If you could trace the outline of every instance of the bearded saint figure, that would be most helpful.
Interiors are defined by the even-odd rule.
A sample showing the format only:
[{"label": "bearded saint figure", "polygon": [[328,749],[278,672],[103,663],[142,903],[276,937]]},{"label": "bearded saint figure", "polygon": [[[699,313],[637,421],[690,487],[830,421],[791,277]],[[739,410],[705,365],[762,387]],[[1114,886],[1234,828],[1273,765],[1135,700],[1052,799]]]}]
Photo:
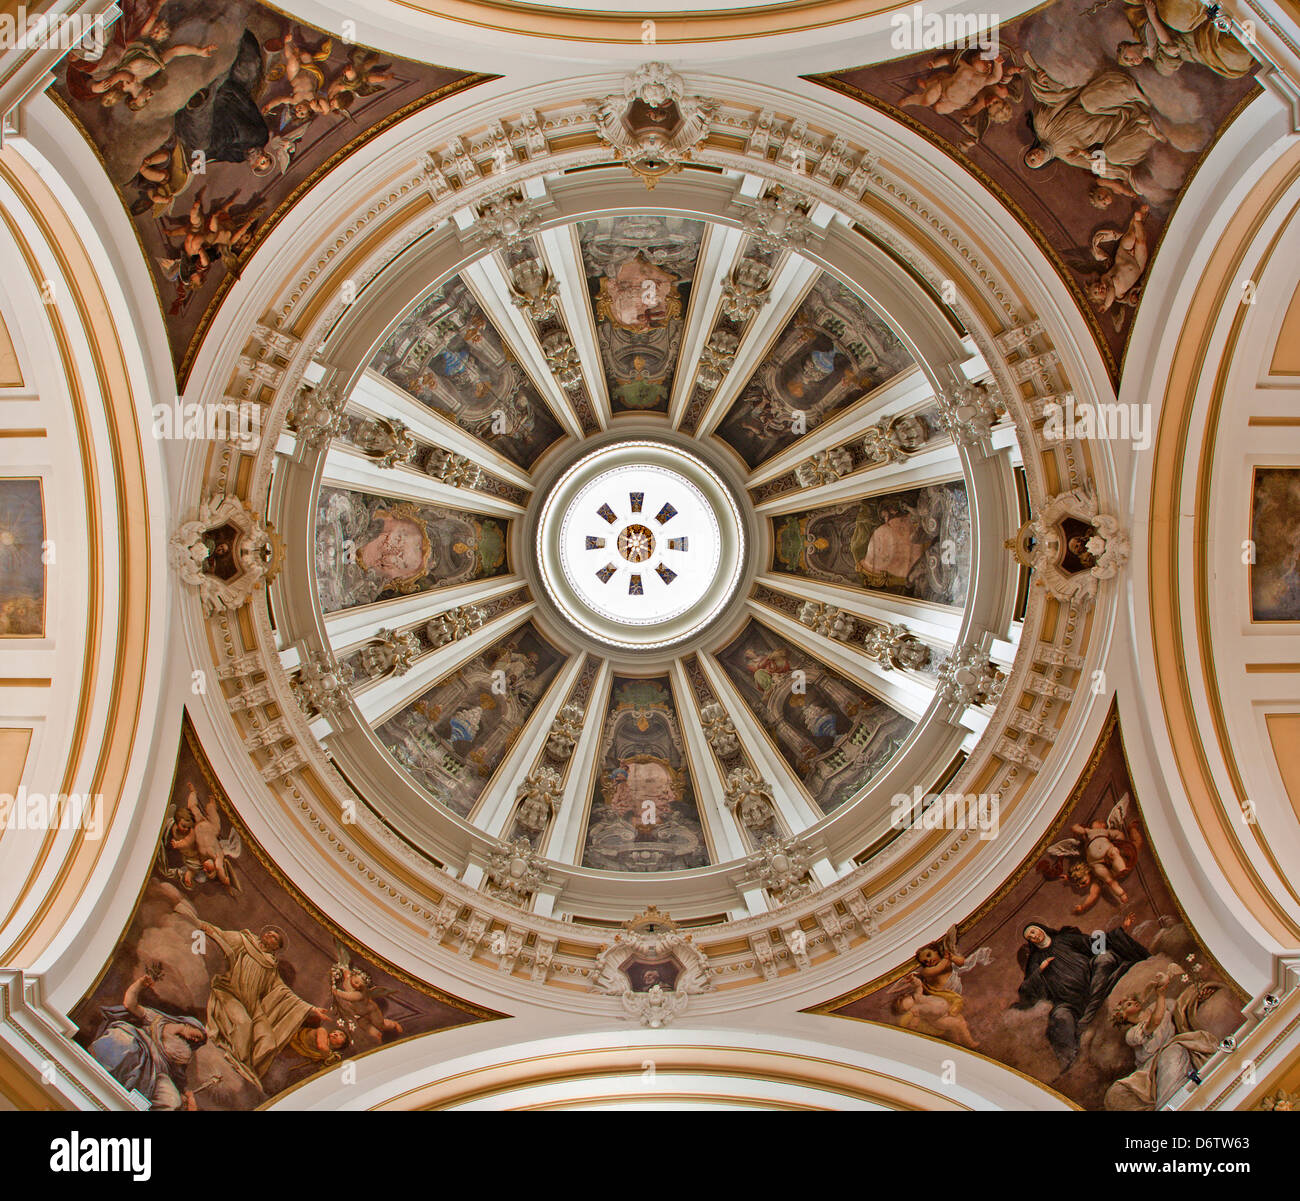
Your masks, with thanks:
[{"label": "bearded saint figure", "polygon": [[278,1054],[286,1047],[303,1026],[330,1021],[330,1014],[296,995],[280,976],[278,956],[288,942],[279,927],[267,926],[257,936],[248,931],[226,931],[194,917],[197,925],[215,941],[229,962],[226,971],[212,977],[207,1009],[207,1029],[213,1044],[221,1049],[241,1074],[261,1088],[261,1080]]}]

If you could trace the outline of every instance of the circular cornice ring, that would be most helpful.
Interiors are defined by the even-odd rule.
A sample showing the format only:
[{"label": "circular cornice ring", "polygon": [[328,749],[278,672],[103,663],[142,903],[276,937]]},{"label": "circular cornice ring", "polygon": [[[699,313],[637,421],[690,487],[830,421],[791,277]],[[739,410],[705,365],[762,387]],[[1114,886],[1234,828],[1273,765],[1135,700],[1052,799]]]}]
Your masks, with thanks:
[{"label": "circular cornice ring", "polygon": [[[745,569],[747,542],[739,502],[721,476],[695,454],[659,441],[618,441],[588,452],[566,469],[545,495],[536,519],[533,541],[541,584],[562,618],[601,644],[631,652],[660,652],[704,633],[734,598]],[[623,616],[592,587],[577,578],[577,557],[566,554],[568,542],[605,529],[591,514],[620,499],[614,494],[616,473],[641,483],[650,506],[643,517],[666,543],[678,515],[665,500],[665,509],[658,509],[661,498],[672,497],[684,511],[681,518],[694,522],[680,556],[671,556],[682,570],[664,584],[652,578],[649,557],[644,575],[638,570],[634,577],[643,597],[646,589],[656,590],[664,610],[643,615],[635,609]],[[692,590],[690,603],[672,606],[671,588],[682,578]],[[697,564],[691,557],[709,557],[700,567],[707,577],[697,583],[689,573]],[[631,589],[628,578],[613,573],[602,582]],[[606,552],[596,558],[618,565],[618,556]],[[609,545],[613,546],[617,525],[610,527]],[[673,514],[660,523],[657,512]],[[591,564],[584,574],[596,577]]]},{"label": "circular cornice ring", "polygon": [[[1033,804],[1022,806],[1034,778],[1058,779],[1084,724],[1075,714],[1095,707],[1094,697],[1060,681],[1079,678],[1106,648],[1116,593],[1112,584],[1103,588],[1104,611],[1056,605],[1050,638],[1043,640],[1044,597],[1031,597],[1020,636],[1020,649],[999,709],[952,786],[995,790],[1003,800],[1008,821],[996,855],[982,855],[980,871],[966,882],[997,874],[999,863],[1030,841],[1050,814],[1042,816],[1050,795],[1039,791]],[[313,790],[337,791],[326,761],[311,737],[299,738],[299,760],[288,777],[269,776],[267,766],[258,774],[275,782],[289,808],[316,815],[305,824],[366,876],[395,881],[381,889],[418,921],[431,923],[440,940],[449,939],[471,958],[486,922],[523,923],[536,932],[537,946],[522,956],[519,966],[537,982],[585,977],[583,945],[597,946],[602,935],[596,930],[588,941],[581,927],[519,912],[436,870],[431,875],[428,859],[366,815],[344,832],[328,809],[340,802],[331,799],[321,813],[323,794],[309,801],[294,783],[293,775],[304,770],[314,779]],[[794,955],[779,947],[779,929],[842,902],[853,916],[809,936],[810,953],[842,952],[875,935],[880,923],[892,921],[891,906],[906,898],[914,917],[875,945],[884,955],[899,937],[905,945],[917,936],[917,921],[928,922],[939,878],[972,859],[975,841],[963,834],[922,835],[912,830],[808,899],[782,908],[779,915],[758,915],[720,927],[702,927],[696,938],[701,947],[722,939],[749,938],[749,952],[732,952],[720,968],[734,985],[774,977],[802,967]],[[1030,495],[1041,501],[1044,457],[1055,459],[1054,478],[1078,487],[1089,483],[1094,456],[1101,456],[1100,496],[1109,496],[1110,478],[1105,448],[1045,443],[1037,429],[1043,416],[1029,405],[1018,383],[1088,393],[1093,387],[1085,376],[1072,373],[1080,364],[1094,361],[1084,327],[1065,301],[1037,317],[1032,313],[991,328],[975,311],[960,310],[1007,399],[1025,458]],[[331,251],[287,303],[264,316],[262,329],[293,328],[291,314],[303,300],[310,298],[311,326],[322,333],[332,330],[345,307],[330,299],[342,280],[328,268]],[[818,193],[834,196],[847,221],[868,229],[879,225],[881,214],[840,191],[793,178],[769,162],[757,163],[729,151],[716,154],[720,165],[786,179]],[[278,341],[287,357],[267,428],[269,435],[279,431],[290,398],[319,343],[304,327],[296,335]],[[1009,256],[1017,264],[1013,274],[995,272],[988,260],[958,280],[958,289],[989,287],[999,297],[994,309],[1011,310],[1009,278],[1021,278],[1019,257],[1026,253],[1023,240]],[[391,219],[385,227],[384,245],[348,258],[352,277],[369,282],[409,234],[394,237]],[[1054,712],[1052,729],[1034,719],[1040,733],[1027,738],[1023,726],[1013,727],[1020,697],[1047,697]],[[271,651],[267,679],[296,738],[300,726],[276,655]],[[214,618],[213,637],[232,657],[248,653],[245,639],[225,616]],[[902,185],[873,159],[862,177],[897,199],[912,185]],[[204,487],[232,482],[237,454],[225,450],[212,463]],[[273,455],[268,449],[251,473],[252,496],[265,497]],[[430,230],[467,197],[442,197],[421,219]],[[911,204],[914,218],[951,242],[954,235],[926,206]],[[913,241],[907,256],[928,279],[944,278],[944,270],[926,262],[924,250]],[[275,646],[262,606],[251,610],[257,645]],[[1022,751],[1025,742],[1046,734],[1042,759]],[[235,379],[218,384],[223,390],[244,388],[247,378],[237,372]],[[915,231],[894,231],[889,239],[896,254],[901,232],[913,239]],[[554,954],[555,942],[563,936],[569,948],[563,956]],[[273,258],[279,245],[272,241],[258,254]],[[240,718],[238,724],[260,728],[257,716]],[[358,910],[363,923],[373,924],[375,914]],[[918,910],[915,903],[923,893],[930,903]],[[528,170],[540,175],[545,169],[540,162]],[[1052,293],[1050,273],[1044,272],[1048,294]],[[603,151],[581,152],[597,160]],[[1061,337],[1059,353],[1053,346],[1053,336]],[[557,156],[554,167],[563,169],[562,156]],[[715,155],[708,150],[701,156],[706,162]],[[847,154],[862,153],[849,143]],[[191,604],[189,621],[198,618]],[[1065,735],[1067,723],[1076,733]]]}]

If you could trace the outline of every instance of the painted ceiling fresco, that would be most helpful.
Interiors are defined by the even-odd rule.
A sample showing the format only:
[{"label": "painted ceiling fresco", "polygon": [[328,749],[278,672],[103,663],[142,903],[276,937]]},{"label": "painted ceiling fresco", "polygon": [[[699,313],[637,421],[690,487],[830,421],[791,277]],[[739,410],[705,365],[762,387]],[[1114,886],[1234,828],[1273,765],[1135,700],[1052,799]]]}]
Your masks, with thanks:
[{"label": "painted ceiling fresco", "polygon": [[773,345],[718,427],[717,435],[734,448],[751,469],[915,364],[913,359],[887,324],[859,297],[828,274],[821,274],[784,326]]},{"label": "painted ceiling fresco", "polygon": [[318,599],[324,613],[497,576],[508,573],[506,550],[510,522],[475,514],[339,488],[322,487],[317,503],[314,560]]},{"label": "painted ceiling fresco", "polygon": [[1246,996],[1222,972],[1188,922],[1171,891],[1151,845],[1126,762],[1114,708],[1088,766],[1058,822],[992,901],[887,975],[850,994],[818,1007],[815,1012],[896,1026],[977,1052],[1035,1078],[1086,1109],[1151,1110],[1165,1103],[1241,1022]]},{"label": "painted ceiling fresco", "polygon": [[45,632],[46,583],[45,526],[44,503],[41,479],[0,479],[0,637],[42,637]]},{"label": "painted ceiling fresco", "polygon": [[229,0],[216,8],[207,0],[120,0],[123,16],[111,27],[104,55],[94,62],[73,54],[60,66],[54,92],[97,150],[113,184],[131,213],[160,298],[178,377],[182,387],[206,326],[244,264],[286,210],[315,181],[374,134],[409,113],[488,77],[404,60],[343,41],[249,0]]},{"label": "painted ceiling fresco", "polygon": [[1293,468],[1257,468],[1254,475],[1251,537],[1254,547],[1254,559],[1250,566],[1251,612],[1254,621],[1300,621],[1300,470]]},{"label": "painted ceiling fresco", "polygon": [[914,728],[911,720],[773,630],[751,619],[738,636],[714,656],[814,801],[828,813],[859,793],[893,756]]},{"label": "painted ceiling fresco", "polygon": [[78,1041],[123,1086],[148,1098],[153,1109],[248,1110],[367,1050],[415,1036],[501,1016],[420,984],[363,948],[331,924],[291,887],[252,839],[220,787],[186,717],[166,820],[155,860],[129,924],[98,982],[73,1012]]},{"label": "painted ceiling fresco", "polygon": [[512,350],[461,278],[457,277],[439,286],[401,322],[376,354],[370,368],[527,470],[544,451],[564,434],[562,428]]},{"label": "painted ceiling fresco", "polygon": [[435,799],[463,818],[470,813],[567,657],[538,633],[531,620],[464,664],[376,728],[376,734],[399,762]]},{"label": "painted ceiling fresco", "polygon": [[578,223],[578,235],[611,406],[614,412],[668,411],[695,273],[705,233],[705,223],[683,218],[639,215],[604,218]]},{"label": "painted ceiling fresco", "polygon": [[680,870],[708,865],[710,856],[700,816],[676,702],[668,676],[642,679],[615,676],[600,746],[598,777],[587,828],[582,865],[610,870],[645,872]]},{"label": "painted ceiling fresco", "polygon": [[1178,200],[1201,158],[1256,89],[1252,74],[1258,65],[1235,37],[1216,28],[1208,10],[1196,0],[1060,0],[997,28],[997,49],[928,50],[885,63],[811,77],[908,123],[990,186],[1052,257],[1088,319],[1116,381],[1151,259]]},{"label": "painted ceiling fresco", "polygon": [[773,518],[773,571],[900,595],[941,604],[962,605],[969,585],[971,554],[969,502],[965,486],[955,482],[915,488]]}]

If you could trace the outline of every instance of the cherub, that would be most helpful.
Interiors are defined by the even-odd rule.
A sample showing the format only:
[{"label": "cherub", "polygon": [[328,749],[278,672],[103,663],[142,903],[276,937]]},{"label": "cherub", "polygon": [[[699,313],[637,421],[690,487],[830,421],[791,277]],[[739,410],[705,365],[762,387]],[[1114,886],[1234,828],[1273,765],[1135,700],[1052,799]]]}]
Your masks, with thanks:
[{"label": "cherub", "polygon": [[892,1005],[896,1023],[901,1027],[944,1038],[971,1049],[977,1049],[979,1044],[974,1038],[964,1017],[953,1013],[944,998],[926,993],[923,981],[917,973],[910,973],[894,988],[895,998]]},{"label": "cherub", "polygon": [[203,285],[211,263],[202,263],[189,256],[178,255],[172,258],[158,258],[159,267],[164,277],[176,284],[177,298],[169,311],[174,315],[180,311],[192,293],[196,291]]},{"label": "cherub", "polygon": [[1139,285],[1150,257],[1149,247],[1143,221],[1150,208],[1144,203],[1135,208],[1127,227],[1123,232],[1112,228],[1104,228],[1097,231],[1092,240],[1092,256],[1099,262],[1106,262],[1106,253],[1102,248],[1111,243],[1116,243],[1109,267],[1087,285],[1087,295],[1099,312],[1106,313],[1115,303],[1135,307],[1142,291]]},{"label": "cherub", "polygon": [[1098,818],[1087,825],[1075,824],[1070,827],[1071,833],[1077,836],[1060,841],[1048,849],[1049,858],[1038,865],[1040,871],[1049,878],[1063,878],[1076,891],[1084,894],[1083,899],[1072,911],[1077,914],[1087,912],[1099,901],[1104,892],[1119,904],[1127,904],[1129,897],[1120,882],[1132,871],[1143,842],[1139,821],[1129,816],[1131,797],[1127,792],[1110,811],[1105,820]]},{"label": "cherub", "polygon": [[341,1053],[350,1043],[349,1033],[338,1025],[332,1026],[323,1023],[312,1025],[305,1022],[290,1040],[288,1047],[309,1061],[324,1063],[335,1063],[342,1057]]},{"label": "cherub", "polygon": [[[918,970],[910,974],[911,1003],[904,1008],[909,1012],[914,1011],[918,1021],[924,1019],[941,1030],[945,1036],[971,1048],[978,1046],[962,1014],[964,999],[962,994],[961,975],[975,967],[989,964],[992,957],[990,947],[983,946],[968,956],[961,954],[958,948],[957,929],[955,925],[948,929],[943,938],[922,947],[915,953]],[[938,1003],[945,1007],[941,1012]]]},{"label": "cherub", "polygon": [[206,807],[200,804],[195,787],[191,783],[187,788],[184,806],[178,807],[168,839],[169,846],[180,854],[182,861],[182,880],[187,888],[193,888],[199,870],[208,878],[215,878],[233,892],[237,891],[234,872],[227,860],[237,858],[242,848],[238,832],[233,830],[227,839],[220,835],[220,814],[215,798],[210,796]]},{"label": "cherub", "polygon": [[1009,80],[1020,73],[1021,68],[1010,64],[1002,52],[989,59],[973,48],[945,52],[930,59],[927,65],[930,72],[917,80],[913,91],[898,101],[901,107],[924,106],[941,115],[958,115],[967,121],[987,111],[989,120],[1005,124],[1013,115],[1012,96],[1007,86]]},{"label": "cherub", "polygon": [[173,139],[143,157],[137,175],[142,194],[140,200],[132,211],[141,212],[149,208],[155,217],[170,213],[175,200],[187,189],[193,178],[184,148],[178,140]]},{"label": "cherub", "polygon": [[335,940],[337,959],[330,972],[332,1004],[340,1025],[353,1035],[359,1030],[363,1031],[379,1044],[388,1035],[399,1035],[403,1033],[401,1023],[385,1017],[381,1002],[392,990],[375,988],[369,974],[352,964],[350,951],[345,945]]},{"label": "cherub", "polygon": [[391,63],[380,63],[378,53],[356,46],[339,74],[329,85],[326,95],[329,111],[341,112],[351,107],[356,97],[370,95],[381,90],[383,85],[396,79]]},{"label": "cherub", "polygon": [[305,122],[313,115],[323,115],[332,111],[332,104],[325,94],[326,82],[321,64],[327,61],[333,51],[333,40],[327,37],[314,48],[307,47],[299,29],[297,38],[292,29],[285,34],[281,51],[284,59],[284,78],[289,87],[288,94],[272,98],[262,104],[262,112],[268,116],[281,108],[286,108],[294,119]]},{"label": "cherub", "polygon": [[152,10],[134,37],[110,56],[108,51],[97,65],[95,74],[91,76],[88,86],[90,92],[101,97],[102,106],[111,107],[126,96],[129,109],[136,111],[143,109],[165,83],[167,66],[179,57],[212,57],[218,48],[214,42],[202,46],[183,43],[172,46],[165,45],[172,32],[169,24],[160,17],[160,5]]},{"label": "cherub", "polygon": [[929,992],[936,995],[946,992],[953,996],[960,997],[960,981],[956,980],[956,989],[950,989],[954,970],[965,966],[966,958],[958,952],[956,944],[956,926],[948,931],[943,939],[935,943],[928,944],[917,951],[915,956],[919,966],[918,974]]},{"label": "cherub", "polygon": [[[198,268],[206,269],[219,256],[234,255],[247,240],[258,219],[258,210],[241,217],[234,217],[233,210],[236,199],[234,195],[205,212],[204,206],[205,188],[198,193],[185,221],[160,221],[163,231],[169,238],[178,236],[182,239],[180,249],[182,257],[194,260]],[[217,257],[209,252],[217,250]]]}]

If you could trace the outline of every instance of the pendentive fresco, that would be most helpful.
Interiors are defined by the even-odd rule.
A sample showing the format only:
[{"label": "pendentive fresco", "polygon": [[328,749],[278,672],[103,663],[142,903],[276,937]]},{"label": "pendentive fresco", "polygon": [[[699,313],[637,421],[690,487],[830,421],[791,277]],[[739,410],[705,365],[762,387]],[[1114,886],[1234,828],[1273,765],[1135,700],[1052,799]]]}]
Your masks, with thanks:
[{"label": "pendentive fresco", "polygon": [[1257,87],[1252,75],[1260,66],[1246,46],[1215,22],[1216,11],[1194,0],[1059,0],[988,32],[984,46],[936,47],[874,65],[850,67],[813,78],[909,124],[991,187],[1048,251],[1088,319],[1117,380],[1152,258],[1200,159]]},{"label": "pendentive fresco", "polygon": [[[1172,892],[1153,849],[1127,765],[1117,715],[1113,710],[1088,766],[1057,823],[993,901],[956,923],[944,936],[917,949],[914,958],[852,995],[820,1006],[817,1011],[896,1026],[978,1052],[1037,1079],[1085,1109],[1150,1110],[1166,1105],[1241,1021],[1246,997],[1224,974],[1192,928]],[[952,822],[942,795],[928,813],[914,814],[917,824]]]},{"label": "pendentive fresco", "polygon": [[126,930],[94,988],[73,1011],[78,1041],[123,1088],[141,1094],[155,1110],[249,1110],[365,1051],[423,1034],[497,1016],[418,983],[360,946],[326,920],[288,883],[252,838],[214,774],[186,718],[158,853]]},{"label": "pendentive fresco", "polygon": [[59,68],[56,94],[96,148],[135,225],[162,306],[179,379],[184,380],[215,307],[286,208],[321,175],[379,131],[405,115],[486,77],[401,59],[301,23],[271,7],[239,0],[214,6],[206,0],[122,0],[123,16],[110,27],[105,52],[97,61],[72,53]]}]

